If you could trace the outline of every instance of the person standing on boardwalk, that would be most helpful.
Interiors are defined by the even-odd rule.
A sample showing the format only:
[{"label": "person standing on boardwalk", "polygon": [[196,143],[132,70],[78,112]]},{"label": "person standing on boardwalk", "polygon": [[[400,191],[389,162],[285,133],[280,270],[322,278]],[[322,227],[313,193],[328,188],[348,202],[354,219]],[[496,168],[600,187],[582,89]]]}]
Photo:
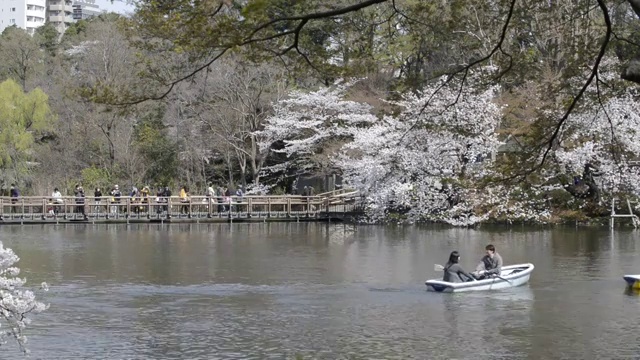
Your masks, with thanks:
[{"label": "person standing on boardwalk", "polygon": [[85,195],[83,187],[78,185],[75,192],[76,210],[76,212],[81,214],[83,215],[83,219],[86,220],[87,216],[85,210]]},{"label": "person standing on boardwalk", "polygon": [[183,214],[189,214],[189,196],[188,187],[184,186],[182,186],[179,194],[180,202],[182,203],[180,213]]},{"label": "person standing on boardwalk", "polygon": [[95,188],[94,193],[94,200],[96,205],[95,208],[95,212],[98,213],[100,212],[100,207],[101,199],[103,195],[100,188]]},{"label": "person standing on boardwalk", "polygon": [[20,193],[18,189],[15,184],[12,183],[10,187],[10,191],[11,203],[13,206],[11,207],[12,213],[17,213],[18,211],[16,204],[18,203],[18,199],[20,195]]},{"label": "person standing on boardwalk", "polygon": [[119,207],[121,195],[121,192],[119,188],[119,185],[115,184],[111,192],[113,206],[111,208],[111,212],[117,214],[119,211]]},{"label": "person standing on boardwalk", "polygon": [[57,215],[60,211],[60,204],[63,204],[64,202],[62,198],[62,196],[58,188],[56,187],[53,192],[52,194],[52,198],[53,208],[52,206],[53,215]]}]

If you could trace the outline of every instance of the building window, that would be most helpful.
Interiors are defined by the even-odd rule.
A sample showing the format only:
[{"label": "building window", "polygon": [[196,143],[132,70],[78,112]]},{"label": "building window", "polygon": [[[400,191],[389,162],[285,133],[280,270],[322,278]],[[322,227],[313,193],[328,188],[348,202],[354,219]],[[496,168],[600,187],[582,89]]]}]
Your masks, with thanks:
[{"label": "building window", "polygon": [[10,10],[11,12],[15,12],[16,10],[15,6],[14,8],[11,8]]},{"label": "building window", "polygon": [[9,22],[11,24],[15,24],[15,19],[10,19]]}]

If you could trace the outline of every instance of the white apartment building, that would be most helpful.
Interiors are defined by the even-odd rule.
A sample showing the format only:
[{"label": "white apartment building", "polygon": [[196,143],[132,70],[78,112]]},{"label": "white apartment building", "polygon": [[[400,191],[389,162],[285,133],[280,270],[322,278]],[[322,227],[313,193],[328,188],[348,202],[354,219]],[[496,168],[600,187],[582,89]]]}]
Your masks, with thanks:
[{"label": "white apartment building", "polygon": [[[57,29],[60,34],[64,34],[67,28],[74,22],[73,15],[73,0],[48,0],[48,14],[47,20]],[[8,1],[6,0],[0,0],[1,1]]]},{"label": "white apartment building", "polygon": [[0,33],[6,28],[14,25],[20,28],[27,30],[28,33],[33,34],[36,28],[45,24],[46,15],[47,13],[46,8],[47,4],[46,0],[0,0]]}]

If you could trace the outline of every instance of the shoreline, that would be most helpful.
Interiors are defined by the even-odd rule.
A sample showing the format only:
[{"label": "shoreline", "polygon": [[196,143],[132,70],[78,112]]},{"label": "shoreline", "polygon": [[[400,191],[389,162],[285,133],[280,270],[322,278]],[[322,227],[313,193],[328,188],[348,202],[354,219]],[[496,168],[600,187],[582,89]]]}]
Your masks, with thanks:
[{"label": "shoreline", "polygon": [[[249,224],[272,223],[339,223],[364,226],[411,226],[450,229],[499,230],[510,230],[518,228],[538,229],[561,228],[588,228],[599,229],[610,228],[609,219],[599,218],[592,221],[568,221],[549,223],[492,221],[466,226],[457,226],[442,222],[427,221],[411,223],[407,223],[388,221],[378,223],[358,221],[359,214],[341,214],[308,217],[304,216],[276,217],[238,217],[218,216],[209,218],[205,217],[184,217],[174,216],[170,218],[156,218],[146,219],[121,217],[113,219],[97,218],[81,219],[65,218],[51,219],[33,219],[5,218],[0,220],[0,226],[49,225],[105,225],[154,224],[164,225],[173,224],[229,224],[238,223]],[[620,221],[615,224],[614,229],[634,229],[633,223],[625,221]]]}]

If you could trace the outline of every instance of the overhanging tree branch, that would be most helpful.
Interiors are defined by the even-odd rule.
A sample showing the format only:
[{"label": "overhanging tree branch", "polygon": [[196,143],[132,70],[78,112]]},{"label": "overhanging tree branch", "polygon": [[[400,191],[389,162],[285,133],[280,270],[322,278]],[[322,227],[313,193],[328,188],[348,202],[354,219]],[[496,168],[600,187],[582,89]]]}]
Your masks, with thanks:
[{"label": "overhanging tree branch", "polygon": [[[505,73],[511,69],[513,63],[512,56],[502,49],[503,44],[506,38],[506,34],[513,16],[515,5],[517,0],[511,0],[510,6],[497,43],[488,54],[467,64],[448,74],[447,79],[439,86],[435,90],[430,96],[423,106],[419,114],[420,115],[424,112],[431,103],[431,101],[440,91],[443,88],[453,80],[455,76],[461,73],[463,74],[457,97],[446,107],[444,111],[458,102],[464,86],[465,81],[471,68],[488,60],[499,51],[508,56],[509,58],[509,66],[498,75],[498,78],[502,77]],[[419,119],[401,136],[401,142],[407,133],[415,129],[419,122]]]},{"label": "overhanging tree branch", "polygon": [[246,39],[249,40],[256,34],[262,30],[270,26],[281,22],[296,21],[305,21],[329,18],[353,12],[381,3],[386,2],[390,0],[368,0],[366,1],[342,8],[326,11],[297,16],[285,17],[272,20],[259,26],[251,32]]},{"label": "overhanging tree branch", "polygon": [[610,41],[612,32],[612,25],[608,9],[604,1],[605,0],[597,0],[598,4],[602,11],[606,27],[606,32],[598,54],[591,72],[589,76],[576,96],[575,96],[567,109],[556,125],[552,134],[546,143],[547,145],[546,149],[539,164],[529,171],[528,174],[542,167],[549,154],[553,148],[554,141],[556,140],[562,127],[588,88],[596,77],[599,69],[599,66],[606,52],[606,50]]},{"label": "overhanging tree branch", "polygon": [[[207,62],[191,71],[187,74],[166,84],[168,89],[156,96],[146,96],[132,101],[117,103],[109,103],[109,105],[123,106],[127,106],[139,104],[149,100],[161,100],[168,96],[175,87],[178,84],[193,77],[198,73],[206,69],[223,56],[226,52],[235,47],[240,47],[255,43],[268,41],[294,35],[294,43],[280,52],[275,53],[276,56],[280,57],[294,48],[305,60],[311,66],[316,69],[306,54],[299,49],[299,36],[304,27],[309,21],[336,17],[361,10],[374,5],[391,1],[392,0],[367,0],[362,2],[341,8],[331,10],[300,15],[283,17],[271,20],[258,26],[250,32],[248,36],[238,43],[227,44],[220,48],[220,52]],[[290,22],[292,21],[300,21],[295,29],[282,32],[260,38],[254,38],[257,34],[273,25],[284,22]],[[218,9],[214,14],[220,10]]]}]

